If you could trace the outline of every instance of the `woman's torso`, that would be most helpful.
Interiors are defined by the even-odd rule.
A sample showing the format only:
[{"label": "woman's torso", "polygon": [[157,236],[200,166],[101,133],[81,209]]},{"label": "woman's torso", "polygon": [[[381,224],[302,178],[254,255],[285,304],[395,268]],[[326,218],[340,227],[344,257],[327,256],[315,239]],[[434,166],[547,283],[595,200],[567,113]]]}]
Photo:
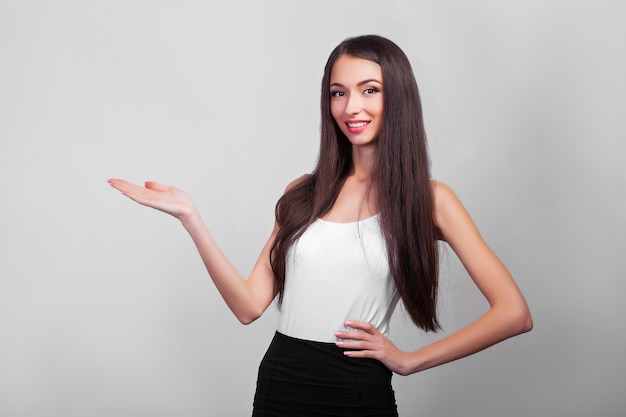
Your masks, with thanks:
[{"label": "woman's torso", "polygon": [[385,244],[379,224],[379,215],[356,222],[346,223],[336,223],[319,219],[312,224],[288,251],[286,262],[286,280],[278,327],[278,331],[288,336],[308,340],[323,342],[335,342],[334,332],[343,328],[346,320],[358,320],[373,323],[382,333],[387,334],[389,321],[399,298],[389,271],[389,266]]}]

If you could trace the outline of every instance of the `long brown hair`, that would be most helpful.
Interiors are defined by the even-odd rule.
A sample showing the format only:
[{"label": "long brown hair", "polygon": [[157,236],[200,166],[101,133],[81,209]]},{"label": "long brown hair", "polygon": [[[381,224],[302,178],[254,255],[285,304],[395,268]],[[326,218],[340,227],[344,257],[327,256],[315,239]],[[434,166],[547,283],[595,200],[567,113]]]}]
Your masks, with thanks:
[{"label": "long brown hair", "polygon": [[379,218],[387,249],[391,273],[406,309],[415,324],[426,331],[440,328],[436,313],[439,257],[436,228],[433,221],[433,201],[428,153],[418,88],[408,58],[396,44],[380,36],[368,35],[346,39],[333,50],[325,66],[321,91],[321,142],[317,164],[312,174],[282,196],[276,206],[276,219],[280,229],[271,249],[271,264],[276,278],[275,289],[281,303],[284,289],[286,256],[289,248],[315,219],[322,216],[331,209],[352,167],[351,144],[339,128],[330,112],[330,74],[335,61],[343,54],[372,61],[381,65],[384,88],[382,125],[377,141],[376,157],[372,174],[372,184],[375,188],[380,211]]}]

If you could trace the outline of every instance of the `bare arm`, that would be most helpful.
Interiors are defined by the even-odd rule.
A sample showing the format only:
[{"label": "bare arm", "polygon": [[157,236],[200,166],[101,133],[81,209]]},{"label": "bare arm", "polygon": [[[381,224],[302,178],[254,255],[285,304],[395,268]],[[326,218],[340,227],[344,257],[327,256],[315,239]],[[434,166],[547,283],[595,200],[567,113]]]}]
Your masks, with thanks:
[{"label": "bare arm", "polygon": [[112,179],[108,182],[123,194],[138,203],[164,212],[178,218],[191,237],[196,246],[209,274],[218,290],[228,306],[239,320],[245,324],[253,322],[264,312],[274,298],[274,277],[269,260],[269,254],[271,246],[277,231],[276,227],[262,251],[248,279],[244,279],[235,269],[222,252],[207,229],[190,196],[176,188],[148,181],[143,188],[123,180]]},{"label": "bare arm", "polygon": [[459,200],[448,187],[440,183],[433,183],[435,199],[435,221],[443,238],[456,253],[471,277],[490,305],[490,309],[474,322],[454,333],[436,342],[409,353],[399,351],[393,344],[368,323],[353,321],[348,325],[364,332],[337,332],[337,336],[348,339],[354,338],[362,340],[355,342],[338,342],[340,346],[351,349],[365,349],[360,351],[346,351],[346,356],[359,357],[373,357],[385,363],[392,371],[404,375],[414,373],[470,355],[508,338],[532,330],[532,319],[525,300],[506,268],[483,240],[473,222]]},{"label": "bare arm", "polygon": [[444,238],[460,259],[472,279],[489,303],[490,308],[485,314],[469,325],[441,340],[414,352],[410,366],[411,371],[419,371],[470,355],[508,338],[531,330],[533,325],[531,316],[525,300],[507,269],[483,240],[470,217],[454,193],[444,184],[434,183],[436,223]]}]

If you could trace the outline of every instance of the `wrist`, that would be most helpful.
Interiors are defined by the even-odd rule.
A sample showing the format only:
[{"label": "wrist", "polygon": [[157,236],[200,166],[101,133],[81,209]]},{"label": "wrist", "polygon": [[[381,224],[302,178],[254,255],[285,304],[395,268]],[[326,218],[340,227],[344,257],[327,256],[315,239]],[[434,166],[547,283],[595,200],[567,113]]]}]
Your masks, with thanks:
[{"label": "wrist", "polygon": [[179,215],[178,218],[181,223],[185,229],[189,230],[200,224],[201,224],[202,220],[198,211],[195,205],[192,205],[186,210]]},{"label": "wrist", "polygon": [[416,373],[427,369],[431,366],[428,365],[428,360],[422,348],[407,354],[407,358],[404,367],[404,375],[408,375]]}]

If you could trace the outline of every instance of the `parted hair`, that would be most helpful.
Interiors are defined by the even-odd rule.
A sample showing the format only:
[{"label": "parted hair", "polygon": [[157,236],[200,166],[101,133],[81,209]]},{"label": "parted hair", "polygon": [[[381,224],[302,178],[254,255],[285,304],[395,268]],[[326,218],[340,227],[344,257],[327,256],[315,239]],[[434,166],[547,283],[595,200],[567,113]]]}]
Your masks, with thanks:
[{"label": "parted hair", "polygon": [[321,141],[316,167],[309,176],[284,193],[277,203],[275,213],[279,229],[271,250],[270,259],[275,278],[275,290],[280,304],[283,298],[287,252],[308,226],[331,209],[346,178],[352,171],[352,145],[339,128],[330,112],[330,78],[333,65],[340,56],[345,55],[370,60],[380,65],[383,79],[383,113],[370,185],[376,192],[381,229],[385,240],[391,273],[406,310],[415,324],[426,331],[438,330],[437,306],[439,253],[434,215],[433,199],[428,151],[418,87],[408,58],[396,44],[385,38],[373,34],[346,39],[332,51],[325,66],[321,88]]}]

